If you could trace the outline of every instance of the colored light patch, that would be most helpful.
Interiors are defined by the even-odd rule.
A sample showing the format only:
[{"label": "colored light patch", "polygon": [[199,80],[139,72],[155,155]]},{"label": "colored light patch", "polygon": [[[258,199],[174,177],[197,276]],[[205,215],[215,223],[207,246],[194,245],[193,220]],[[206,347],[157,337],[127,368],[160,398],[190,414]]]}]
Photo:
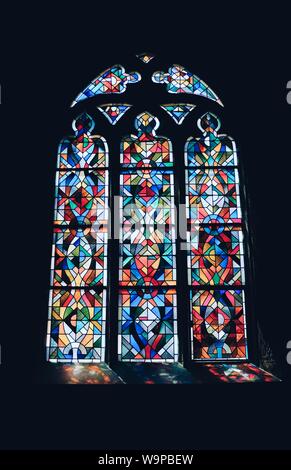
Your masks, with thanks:
[{"label": "colored light patch", "polygon": [[102,168],[108,166],[108,147],[104,138],[98,135],[91,135],[91,132],[95,126],[93,118],[86,113],[83,113],[74,120],[72,126],[76,136],[71,137],[67,137],[61,140],[58,150],[57,167],[61,169]]},{"label": "colored light patch", "polygon": [[167,112],[178,125],[182,124],[182,123],[189,113],[194,109],[195,109],[195,105],[189,104],[179,103],[181,104],[172,103],[174,104],[167,104],[161,105],[161,108]]},{"label": "colored light patch", "polygon": [[[135,120],[136,135],[130,135],[121,140],[121,162],[123,169],[120,177],[121,215],[122,228],[121,232],[119,280],[120,291],[119,298],[119,330],[118,351],[119,361],[138,362],[178,362],[178,348],[176,314],[176,289],[166,289],[162,286],[176,286],[175,241],[174,183],[172,146],[169,139],[156,135],[156,130],[159,126],[159,120],[149,113],[144,111]],[[162,165],[169,169],[161,169]]]}]

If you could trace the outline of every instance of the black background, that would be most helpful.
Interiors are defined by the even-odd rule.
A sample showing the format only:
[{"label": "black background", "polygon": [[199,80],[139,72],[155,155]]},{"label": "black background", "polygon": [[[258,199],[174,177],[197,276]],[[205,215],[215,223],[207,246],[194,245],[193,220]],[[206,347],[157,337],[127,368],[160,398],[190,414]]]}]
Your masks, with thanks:
[{"label": "black background", "polygon": [[[0,337],[2,346],[1,385],[1,448],[137,448],[290,448],[290,384],[291,368],[286,361],[286,342],[291,339],[290,316],[290,159],[291,107],[286,100],[286,84],[291,78],[288,14],[284,3],[262,7],[224,2],[224,7],[192,2],[163,7],[164,11],[158,11],[157,6],[137,2],[126,7],[109,3],[102,10],[87,4],[62,3],[63,8],[18,6],[3,17],[1,73],[2,97],[1,112],[2,210],[2,300]],[[222,129],[237,139],[246,175],[246,182],[250,203],[250,222],[254,236],[255,292],[254,306],[264,334],[270,343],[283,380],[281,384],[214,386],[111,386],[103,387],[38,385],[38,378],[46,364],[44,353],[52,230],[54,177],[57,144],[62,136],[71,133],[70,123],[74,114],[69,108],[71,101],[90,80],[110,64],[122,63],[131,70],[146,68],[134,55],[145,50],[157,53],[161,70],[173,63],[181,63],[207,82],[224,102],[225,109],[219,111],[223,122]],[[134,116],[145,108],[154,113],[157,108],[157,98],[152,94],[138,97],[137,109],[129,111],[121,122],[116,135],[130,132]],[[165,114],[158,133],[169,136],[178,129]],[[95,129],[106,137],[113,131],[111,127],[100,114]],[[133,84],[126,97],[118,97],[118,102],[137,100]],[[195,128],[195,121],[188,118],[185,131],[189,137]],[[164,102],[170,102],[169,95],[164,91]]]}]

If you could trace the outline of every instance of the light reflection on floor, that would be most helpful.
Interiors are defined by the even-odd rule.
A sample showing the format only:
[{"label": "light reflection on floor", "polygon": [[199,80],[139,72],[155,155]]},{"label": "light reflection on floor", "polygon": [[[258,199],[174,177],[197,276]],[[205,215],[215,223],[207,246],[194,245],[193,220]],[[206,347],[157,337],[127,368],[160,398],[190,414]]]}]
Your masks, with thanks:
[{"label": "light reflection on floor", "polygon": [[122,379],[113,371],[109,367],[107,364],[71,364],[69,365],[62,365],[62,382],[66,384],[95,384],[93,385],[102,384],[120,384],[124,383]]},{"label": "light reflection on floor", "polygon": [[204,365],[213,376],[223,382],[228,383],[239,383],[262,382],[277,382],[281,380],[276,377],[251,363],[227,364],[206,364]]}]

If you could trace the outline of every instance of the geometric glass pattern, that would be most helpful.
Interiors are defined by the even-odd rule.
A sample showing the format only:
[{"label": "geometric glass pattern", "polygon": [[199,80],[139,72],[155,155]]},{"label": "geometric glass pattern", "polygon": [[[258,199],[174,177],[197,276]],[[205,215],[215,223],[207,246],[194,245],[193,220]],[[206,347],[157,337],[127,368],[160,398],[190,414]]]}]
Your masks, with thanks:
[{"label": "geometric glass pattern", "polygon": [[210,220],[225,223],[241,223],[241,211],[239,194],[238,173],[237,169],[224,169],[217,169],[201,168],[189,169],[186,175],[186,182],[188,186],[188,203],[189,215],[192,219],[193,210],[198,211],[197,218],[201,223],[205,223]]},{"label": "geometric glass pattern", "polygon": [[[94,134],[95,121],[85,111],[72,121],[73,133],[60,141],[58,149],[55,188],[54,222],[50,278],[50,288],[47,339],[47,361],[65,363],[55,368],[63,373],[67,383],[88,384],[133,382],[138,383],[195,383],[211,378],[210,382],[268,382],[279,380],[248,361],[245,291],[245,248],[246,233],[241,204],[244,194],[240,186],[237,149],[234,139],[220,132],[220,118],[208,111],[197,120],[199,135],[189,137],[185,144],[183,159],[178,148],[174,158],[171,139],[156,134],[160,121],[148,112],[143,112],[135,118],[133,133],[122,138],[119,149],[112,164],[112,181],[109,189],[109,154],[106,138]],[[160,72],[148,64],[155,56],[150,53],[137,54],[140,67],[150,71],[151,81],[162,86],[155,90],[170,93],[173,101],[158,105],[180,126],[197,105],[189,102],[199,96],[223,106],[217,95],[205,82],[182,66],[175,64]],[[71,105],[84,105],[83,101],[96,97],[96,106],[113,127],[133,105],[112,102],[112,97],[104,96],[97,105],[99,95],[121,94],[127,91],[143,91],[140,87],[127,87],[142,80],[139,72],[129,72],[120,64],[105,69],[80,92]],[[189,330],[182,340],[191,341],[191,359],[199,363],[180,378],[179,368],[186,371],[179,363],[177,304],[181,306],[181,320]],[[110,224],[108,201],[119,195],[119,204],[113,218],[119,227],[118,270],[114,258],[116,243],[108,244]],[[105,363],[110,359],[132,363],[118,368],[122,379]],[[186,243],[176,245],[177,220],[183,233],[186,225]],[[175,188],[174,180],[181,178],[180,165],[185,167],[185,188]],[[175,203],[181,199],[185,198],[186,211],[177,217]],[[113,282],[108,293],[108,263]],[[107,344],[107,337],[116,342],[117,350]],[[187,251],[185,259],[180,252],[185,245]],[[179,327],[179,335],[184,331],[183,324]],[[185,279],[183,273],[183,267],[188,271]],[[187,343],[185,353],[190,349]],[[187,266],[183,266],[186,257]]]},{"label": "geometric glass pattern", "polygon": [[176,300],[176,291],[173,289],[146,289],[121,289],[119,293],[120,318],[119,325],[119,342],[120,360],[124,361],[155,362],[172,362],[177,359],[177,324],[175,320]]},{"label": "geometric glass pattern", "polygon": [[120,219],[121,225],[119,283],[119,318],[118,353],[120,361],[163,362],[176,362],[178,357],[176,287],[176,271],[174,194],[172,143],[167,139],[156,135],[156,130],[159,126],[159,120],[149,113],[145,112],[136,117],[135,125],[138,134],[124,137],[121,143],[121,157],[122,171],[120,177]]},{"label": "geometric glass pattern", "polygon": [[92,118],[84,112],[73,122],[74,136],[63,138],[59,146],[56,177],[54,232],[51,267],[51,282],[47,344],[47,360],[54,362],[104,362],[105,352],[106,300],[107,270],[108,206],[108,154],[107,143],[103,137],[91,134],[95,124]]},{"label": "geometric glass pattern", "polygon": [[196,291],[194,290],[192,294],[192,315],[193,323],[192,336],[193,358],[201,360],[221,360],[246,359],[247,355],[246,338],[245,314],[244,309],[244,294],[242,290],[202,290]]},{"label": "geometric glass pattern", "polygon": [[203,135],[201,138],[196,138],[190,137],[187,143],[187,152],[185,155],[186,160],[185,162],[186,166],[203,166],[207,167],[228,166],[237,166],[237,154],[235,141],[230,137],[226,135],[217,133],[220,127],[220,122],[214,114],[210,113],[206,113],[203,117],[198,120],[198,128],[202,131]]},{"label": "geometric glass pattern", "polygon": [[182,123],[187,115],[195,108],[195,105],[191,104],[179,103],[175,103],[171,104],[167,104],[161,105],[161,108],[165,110],[173,119],[178,125],[182,124]]},{"label": "geometric glass pattern", "polygon": [[49,328],[47,358],[52,362],[71,362],[75,360],[82,362],[99,362],[104,361],[105,343],[105,300],[106,290],[101,290],[98,292],[94,290],[73,289],[69,290],[54,289],[50,291],[49,310]]},{"label": "geometric glass pattern", "polygon": [[144,169],[153,170],[157,167],[173,167],[173,161],[172,144],[168,139],[156,137],[156,130],[159,126],[159,122],[157,118],[151,118],[143,119],[143,117],[148,116],[148,113],[143,113],[135,119],[135,128],[139,131],[138,136],[134,138],[131,136],[124,138],[122,144],[121,161],[122,167],[131,167],[135,169]]},{"label": "geometric glass pattern", "polygon": [[175,64],[168,69],[168,73],[160,71],[154,73],[152,77],[152,82],[160,84],[167,84],[167,92],[172,93],[184,93],[198,95],[214,101],[223,106],[222,102],[210,87],[203,81],[198,77],[185,69],[183,66]]},{"label": "geometric glass pattern", "polygon": [[188,281],[190,288],[192,328],[192,359],[196,361],[243,360],[247,359],[247,353],[244,292],[245,276],[243,236],[239,186],[239,176],[237,166],[237,154],[235,141],[230,137],[216,133],[220,127],[220,120],[213,113],[207,113],[198,120],[198,127],[203,132],[203,137],[187,139],[185,149],[186,179],[186,211],[188,227],[187,233],[188,255]]},{"label": "geometric glass pattern", "polygon": [[79,102],[95,96],[100,94],[104,94],[123,93],[126,89],[128,84],[136,83],[140,81],[141,77],[138,72],[134,72],[126,73],[124,67],[118,64],[107,69],[100,74],[93,80],[90,83],[75,99],[71,105],[71,107],[75,106]]},{"label": "geometric glass pattern", "polygon": [[134,171],[132,168],[131,170],[122,171],[120,178],[121,188],[120,194],[121,198],[122,216],[122,222],[128,221],[132,223],[153,224],[173,224],[174,196],[173,173],[169,170],[153,170],[143,169]]},{"label": "geometric glass pattern", "polygon": [[141,60],[141,61],[145,63],[149,63],[155,56],[153,54],[147,53],[140,53],[142,54],[138,54],[135,56]]},{"label": "geometric glass pattern", "polygon": [[81,385],[120,384],[124,384],[124,381],[104,362],[97,364],[67,364],[62,366],[61,373],[61,379],[62,383],[66,384]]},{"label": "geometric glass pattern", "polygon": [[87,169],[85,170],[57,171],[56,178],[55,224],[60,225],[71,225],[74,223],[78,225],[91,225],[97,221],[104,224],[106,217],[106,209],[108,205],[108,178],[107,170],[95,170]]},{"label": "geometric glass pattern", "polygon": [[251,363],[225,364],[218,364],[205,364],[205,365],[210,373],[221,381],[225,383],[235,383],[270,382],[276,382],[281,381],[273,375],[258,367]]},{"label": "geometric glass pattern", "polygon": [[97,107],[97,108],[108,120],[112,125],[115,125],[126,112],[127,111],[132,107],[132,105],[126,104],[105,104]]},{"label": "geometric glass pattern", "polygon": [[89,227],[73,229],[59,228],[55,228],[52,258],[51,285],[56,286],[72,286],[76,287],[85,286],[106,285],[106,270],[104,269],[106,261],[106,233],[100,232],[94,233]]},{"label": "geometric glass pattern", "polygon": [[188,258],[191,259],[191,268],[189,271],[192,277],[189,281],[193,286],[204,285],[240,285],[244,283],[243,233],[240,227],[234,227],[223,225],[214,224],[205,226],[200,225],[198,230],[188,233],[191,250],[191,256]]}]

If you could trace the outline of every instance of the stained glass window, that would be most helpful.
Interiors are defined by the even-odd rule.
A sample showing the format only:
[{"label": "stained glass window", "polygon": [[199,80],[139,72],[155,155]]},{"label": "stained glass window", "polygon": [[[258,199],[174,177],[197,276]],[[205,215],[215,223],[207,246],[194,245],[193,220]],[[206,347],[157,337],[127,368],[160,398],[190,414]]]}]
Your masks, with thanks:
[{"label": "stained glass window", "polygon": [[[147,377],[145,383],[162,383],[166,376],[177,383],[201,382],[199,375],[192,374],[193,368],[225,382],[270,381],[269,375],[249,362],[246,319],[247,237],[241,202],[242,196],[236,142],[226,134],[219,133],[221,122],[215,114],[208,112],[201,117],[200,102],[208,103],[221,111],[222,101],[208,84],[181,65],[173,64],[165,72],[155,68],[157,59],[152,53],[145,52],[136,55],[138,68],[148,72],[146,84],[156,92],[161,89],[161,101],[157,100],[155,113],[160,119],[145,110],[136,116],[133,95],[127,104],[127,91],[140,90],[144,82],[140,73],[119,65],[113,65],[97,75],[73,101],[71,113],[87,106],[87,100],[92,100],[93,118],[84,111],[73,122],[74,135],[62,139],[58,149],[55,185],[54,222],[50,280],[49,313],[47,339],[47,359],[52,362],[69,363],[64,369],[67,383],[123,383],[124,376],[118,372],[128,370]],[[183,150],[179,143],[185,141],[184,127],[192,122],[197,121],[198,128],[186,142]],[[105,138],[93,133],[99,119],[109,130]],[[119,223],[117,241],[110,239],[110,220]],[[161,124],[170,126],[164,137],[157,134]],[[118,134],[120,120],[128,125],[128,132]],[[119,102],[112,98],[124,93],[126,97]],[[116,194],[119,198],[118,210],[114,204]],[[179,230],[186,225],[186,238]],[[115,152],[120,145],[120,159]],[[133,132],[131,115],[135,116]],[[172,98],[164,101],[165,93]],[[108,144],[113,153],[109,158]],[[181,368],[185,378],[179,378]],[[181,209],[178,202],[187,204]],[[99,103],[99,95],[105,95]],[[155,372],[150,378],[150,369]]]},{"label": "stained glass window", "polygon": [[192,360],[209,361],[247,359],[247,353],[244,292],[245,276],[243,236],[240,201],[236,146],[232,138],[217,133],[220,123],[217,117],[211,113],[207,113],[198,121],[198,125],[204,136],[197,138],[189,138],[185,146],[186,182],[186,199],[188,223],[189,230],[187,234],[189,247],[188,258],[188,279],[191,290],[192,350]]},{"label": "stained glass window", "polygon": [[108,151],[106,141],[101,137],[90,134],[94,127],[94,121],[88,114],[84,113],[73,122],[74,137],[64,138],[59,145],[56,181],[55,216],[54,221],[55,225],[52,252],[49,312],[47,343],[47,358],[52,362],[104,362],[105,354],[106,300],[107,270],[108,204]]},{"label": "stained glass window", "polygon": [[178,358],[176,283],[176,267],[174,205],[173,159],[171,143],[167,138],[156,136],[159,120],[145,111],[136,118],[135,125],[138,135],[131,135],[122,139],[121,150],[122,173],[120,179],[121,213],[120,261],[119,280],[119,329],[118,352],[120,361],[167,362],[175,362]]},{"label": "stained glass window", "polygon": [[195,105],[191,104],[181,103],[174,103],[170,104],[165,104],[161,105],[161,108],[167,112],[178,125],[181,125],[186,117],[187,117],[189,113],[195,109]]}]

